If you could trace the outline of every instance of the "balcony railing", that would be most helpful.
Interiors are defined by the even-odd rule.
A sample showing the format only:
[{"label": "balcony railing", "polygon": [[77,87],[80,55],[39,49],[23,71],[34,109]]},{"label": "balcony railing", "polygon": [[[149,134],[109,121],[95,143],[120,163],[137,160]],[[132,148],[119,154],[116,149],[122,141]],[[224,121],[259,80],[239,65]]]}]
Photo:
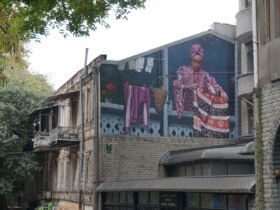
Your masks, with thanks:
[{"label": "balcony railing", "polygon": [[60,141],[70,141],[72,142],[79,141],[78,135],[77,132],[77,128],[75,127],[58,127],[56,128],[51,130],[50,133],[50,142],[51,144],[55,144],[59,142]]},{"label": "balcony railing", "polygon": [[42,132],[37,134],[36,134],[34,138],[33,139],[33,145],[34,149],[37,149],[42,147],[46,147],[50,146],[50,142],[49,133]]}]

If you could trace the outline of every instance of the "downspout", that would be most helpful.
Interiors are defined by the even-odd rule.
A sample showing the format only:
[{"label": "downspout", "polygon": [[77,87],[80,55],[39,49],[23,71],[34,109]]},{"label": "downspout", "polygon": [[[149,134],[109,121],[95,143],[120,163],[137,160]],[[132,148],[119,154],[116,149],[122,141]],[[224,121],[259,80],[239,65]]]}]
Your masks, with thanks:
[{"label": "downspout", "polygon": [[257,30],[257,20],[256,11],[257,9],[256,0],[252,0],[252,29],[253,35],[252,33],[253,43],[253,50],[254,74],[254,88],[257,88],[258,84],[258,79],[259,81],[258,74],[258,47]]},{"label": "downspout", "polygon": [[255,137],[255,151],[256,183],[256,210],[265,210],[264,185],[263,173],[264,161],[263,151],[262,132],[262,91],[259,83],[258,66],[258,48],[257,15],[257,0],[252,0],[252,19],[253,41],[253,48],[254,70],[254,78],[255,100],[255,116],[256,116],[255,120],[256,124],[255,123],[256,128]]},{"label": "downspout", "polygon": [[240,125],[239,121],[240,117],[240,112],[238,104],[238,72],[239,64],[240,60],[238,54],[239,56],[240,50],[240,45],[238,40],[236,40],[235,45],[235,65],[235,82],[234,80],[235,88],[235,121],[235,127],[236,129],[235,134],[235,138],[238,139],[239,139],[240,134],[240,130],[239,125]]},{"label": "downspout", "polygon": [[81,210],[82,208],[82,197],[84,181],[83,177],[84,159],[84,121],[83,98],[83,94],[82,83],[83,77],[87,75],[87,62],[88,48],[86,48],[85,57],[84,70],[85,71],[81,73],[80,80],[80,95],[79,100],[80,118],[81,132],[80,151],[79,150],[80,156],[80,165],[79,170],[80,168],[79,175],[79,209]]},{"label": "downspout", "polygon": [[93,154],[93,158],[94,166],[92,170],[93,170],[93,200],[92,198],[93,204],[93,209],[95,210],[99,209],[99,197],[97,191],[96,193],[96,189],[98,186],[100,181],[99,170],[99,151],[100,131],[100,93],[99,95],[100,86],[99,88],[100,82],[100,64],[97,65],[99,66],[94,66],[93,69],[93,79],[94,87],[93,94],[94,108],[93,113],[94,111],[93,138],[93,150],[94,150]]}]

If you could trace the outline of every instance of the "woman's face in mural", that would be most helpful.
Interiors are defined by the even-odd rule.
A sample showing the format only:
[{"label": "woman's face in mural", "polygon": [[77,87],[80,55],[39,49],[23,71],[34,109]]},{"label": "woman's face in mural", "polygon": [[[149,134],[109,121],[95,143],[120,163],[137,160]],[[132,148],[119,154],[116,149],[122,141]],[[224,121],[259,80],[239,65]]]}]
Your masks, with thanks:
[{"label": "woman's face in mural", "polygon": [[193,70],[195,71],[199,71],[202,65],[203,61],[201,56],[199,55],[194,55],[191,59],[191,65]]}]

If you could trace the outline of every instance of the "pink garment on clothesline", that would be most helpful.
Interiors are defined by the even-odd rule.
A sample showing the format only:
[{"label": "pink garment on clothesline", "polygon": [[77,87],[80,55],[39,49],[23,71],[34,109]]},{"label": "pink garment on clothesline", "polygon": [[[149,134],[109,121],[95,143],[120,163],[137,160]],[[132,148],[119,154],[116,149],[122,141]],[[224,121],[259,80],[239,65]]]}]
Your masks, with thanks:
[{"label": "pink garment on clothesline", "polygon": [[131,125],[135,124],[139,125],[143,124],[147,129],[149,119],[150,117],[150,88],[146,87],[142,87],[125,84],[124,87],[125,110],[125,131],[127,132],[131,126]]}]

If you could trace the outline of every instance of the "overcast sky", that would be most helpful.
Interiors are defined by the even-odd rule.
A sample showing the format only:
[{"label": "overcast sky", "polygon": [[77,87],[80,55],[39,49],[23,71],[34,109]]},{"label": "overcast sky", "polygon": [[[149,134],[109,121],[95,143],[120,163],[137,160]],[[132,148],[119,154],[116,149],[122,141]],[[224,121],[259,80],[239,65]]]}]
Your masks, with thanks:
[{"label": "overcast sky", "polygon": [[87,38],[79,38],[69,37],[65,39],[58,33],[54,31],[47,37],[42,37],[40,43],[31,42],[29,47],[31,51],[29,59],[30,67],[30,71],[47,75],[51,84],[57,89],[71,77],[75,73],[84,66],[85,54],[85,48],[89,48],[88,63],[100,54],[107,54],[107,59],[112,60],[119,60],[166,44],[210,29],[211,25],[215,22],[234,24],[236,23],[235,16],[238,10],[238,0],[147,0],[145,9],[131,11],[127,20],[117,20],[113,17],[108,18],[108,22],[111,26],[108,30],[101,26]]}]

